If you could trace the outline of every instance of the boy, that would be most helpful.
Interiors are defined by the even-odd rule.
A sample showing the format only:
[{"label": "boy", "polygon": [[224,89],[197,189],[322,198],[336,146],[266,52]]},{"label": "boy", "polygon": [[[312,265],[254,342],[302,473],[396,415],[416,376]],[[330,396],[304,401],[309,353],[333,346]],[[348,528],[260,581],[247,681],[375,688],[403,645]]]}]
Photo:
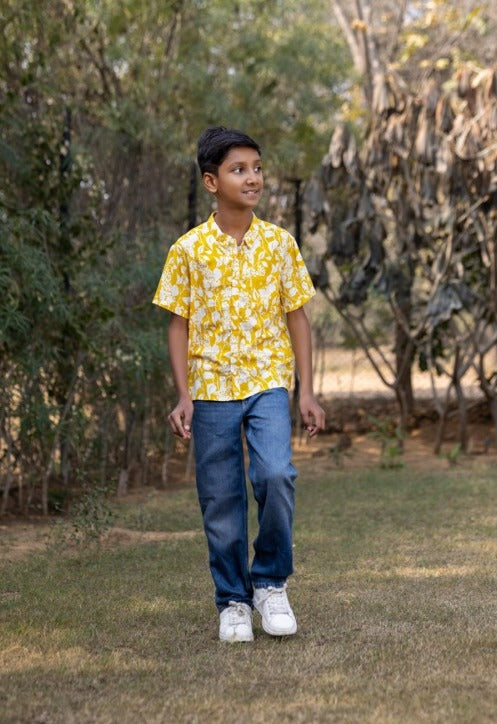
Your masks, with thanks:
[{"label": "boy", "polygon": [[[294,239],[284,230],[258,219],[253,212],[261,196],[263,185],[260,147],[253,139],[239,131],[218,127],[207,129],[198,140],[198,161],[205,188],[217,198],[217,210],[207,221],[181,237],[170,249],[153,302],[172,312],[168,333],[169,353],[178,402],[168,418],[174,434],[185,441],[194,438],[197,488],[209,550],[209,560],[220,618],[219,638],[223,641],[252,641],[252,606],[261,613],[263,629],[273,636],[293,635],[298,627],[286,593],[286,579],[292,572],[292,531],[296,472],[291,463],[291,431],[288,392],[292,380],[293,348],[300,379],[300,412],[310,437],[324,427],[324,413],[312,394],[311,328],[302,307],[315,293]],[[248,473],[258,506],[259,532],[253,544],[255,553],[251,568],[248,561],[247,502],[241,428],[245,431],[249,457]]]}]

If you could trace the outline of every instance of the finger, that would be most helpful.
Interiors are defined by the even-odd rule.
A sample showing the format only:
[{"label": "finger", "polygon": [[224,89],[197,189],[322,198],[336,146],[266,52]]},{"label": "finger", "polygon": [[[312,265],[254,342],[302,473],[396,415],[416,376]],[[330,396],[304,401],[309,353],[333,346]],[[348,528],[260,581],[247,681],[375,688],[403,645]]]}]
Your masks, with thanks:
[{"label": "finger", "polygon": [[306,431],[307,431],[309,436],[311,436],[316,433],[314,433],[315,428],[315,424],[312,415],[308,414],[302,416],[303,426]]},{"label": "finger", "polygon": [[180,436],[184,439],[190,439],[191,437],[190,426],[185,424],[183,420],[181,419],[180,418],[179,428]]},{"label": "finger", "polygon": [[173,412],[168,417],[169,423],[172,430],[175,436],[182,438],[185,436],[181,419],[177,414]]},{"label": "finger", "polygon": [[177,427],[175,421],[170,417],[172,416],[168,416],[168,420],[169,426],[175,436],[180,436],[180,434]]},{"label": "finger", "polygon": [[304,425],[309,437],[312,437],[317,433],[318,429],[314,421],[312,419],[308,424]]},{"label": "finger", "polygon": [[310,411],[306,411],[308,412],[301,412],[301,415],[304,426],[306,427],[309,425],[313,425],[314,421],[313,417]]},{"label": "finger", "polygon": [[320,431],[325,429],[325,413],[323,409],[318,407],[314,410],[309,412],[308,414],[310,422],[309,424],[313,431],[313,435]]},{"label": "finger", "polygon": [[189,413],[185,413],[184,418],[183,427],[188,437],[191,437],[191,428],[193,413],[191,412],[187,412]]}]

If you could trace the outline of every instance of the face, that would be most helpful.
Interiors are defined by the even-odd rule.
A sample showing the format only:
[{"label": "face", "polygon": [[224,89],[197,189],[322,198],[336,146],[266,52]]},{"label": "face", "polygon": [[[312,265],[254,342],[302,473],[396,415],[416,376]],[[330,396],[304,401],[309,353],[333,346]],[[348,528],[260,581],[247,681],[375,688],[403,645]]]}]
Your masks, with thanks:
[{"label": "face", "polygon": [[255,207],[260,199],[263,187],[263,177],[261,159],[257,151],[249,147],[237,147],[231,149],[223,161],[219,166],[217,175],[208,173],[204,174],[204,184],[208,191],[215,194],[219,203],[234,209],[245,209]]}]

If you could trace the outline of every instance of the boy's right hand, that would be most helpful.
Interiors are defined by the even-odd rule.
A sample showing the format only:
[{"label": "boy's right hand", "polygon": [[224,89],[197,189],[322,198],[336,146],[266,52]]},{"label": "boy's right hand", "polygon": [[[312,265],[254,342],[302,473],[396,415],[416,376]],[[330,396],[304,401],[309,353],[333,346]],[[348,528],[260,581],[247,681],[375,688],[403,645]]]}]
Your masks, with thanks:
[{"label": "boy's right hand", "polygon": [[193,401],[188,397],[180,398],[177,405],[168,416],[169,425],[175,436],[185,440],[190,440],[192,436],[191,429],[191,425],[193,414]]}]

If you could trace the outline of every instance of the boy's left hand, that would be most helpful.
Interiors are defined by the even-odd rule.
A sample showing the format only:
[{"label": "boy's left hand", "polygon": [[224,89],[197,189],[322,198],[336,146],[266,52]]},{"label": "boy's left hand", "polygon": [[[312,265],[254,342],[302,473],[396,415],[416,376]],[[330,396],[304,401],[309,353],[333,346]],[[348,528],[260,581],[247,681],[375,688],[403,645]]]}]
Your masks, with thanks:
[{"label": "boy's left hand", "polygon": [[300,395],[299,406],[304,426],[308,433],[309,437],[315,436],[319,431],[325,429],[325,413],[324,411],[312,395]]}]

